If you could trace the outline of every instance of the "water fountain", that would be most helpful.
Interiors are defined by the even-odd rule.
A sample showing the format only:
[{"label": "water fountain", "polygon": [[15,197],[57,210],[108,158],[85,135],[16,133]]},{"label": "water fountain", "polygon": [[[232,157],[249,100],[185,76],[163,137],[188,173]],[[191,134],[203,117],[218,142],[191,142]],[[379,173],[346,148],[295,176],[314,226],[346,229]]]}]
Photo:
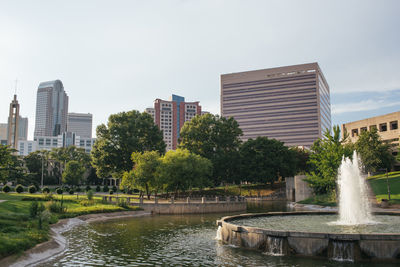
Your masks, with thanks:
[{"label": "water fountain", "polygon": [[307,211],[295,212],[274,212],[259,214],[248,214],[225,217],[217,221],[219,239],[226,243],[233,244],[239,244],[243,247],[258,249],[269,255],[291,255],[323,257],[339,261],[355,261],[367,259],[381,259],[399,261],[400,257],[400,212],[375,212],[373,217],[368,197],[367,183],[360,170],[361,163],[356,152],[353,152],[353,159],[344,158],[338,172],[338,190],[339,210],[338,214],[334,212]]}]

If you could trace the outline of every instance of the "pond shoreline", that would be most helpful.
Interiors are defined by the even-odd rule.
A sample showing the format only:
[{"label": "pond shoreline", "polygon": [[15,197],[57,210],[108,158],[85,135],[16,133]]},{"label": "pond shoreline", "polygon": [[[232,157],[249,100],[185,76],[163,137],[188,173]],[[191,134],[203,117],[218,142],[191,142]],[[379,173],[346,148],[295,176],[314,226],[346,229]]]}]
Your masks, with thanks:
[{"label": "pond shoreline", "polygon": [[51,238],[47,241],[36,245],[36,246],[25,251],[20,254],[14,254],[0,260],[0,266],[8,266],[12,267],[27,266],[34,266],[52,257],[62,254],[68,246],[68,241],[61,234],[76,226],[87,223],[88,223],[126,218],[133,218],[137,217],[150,216],[151,213],[143,211],[124,211],[120,212],[102,213],[82,215],[77,217],[59,220],[58,222],[50,226]]}]

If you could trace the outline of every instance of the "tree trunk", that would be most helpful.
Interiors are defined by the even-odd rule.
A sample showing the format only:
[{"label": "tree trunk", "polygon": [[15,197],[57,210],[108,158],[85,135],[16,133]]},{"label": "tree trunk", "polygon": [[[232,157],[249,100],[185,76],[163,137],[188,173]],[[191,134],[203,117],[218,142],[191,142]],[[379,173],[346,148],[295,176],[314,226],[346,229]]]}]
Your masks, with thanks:
[{"label": "tree trunk", "polygon": [[148,185],[147,182],[145,186],[146,190],[146,194],[149,201],[150,199],[150,194]]}]

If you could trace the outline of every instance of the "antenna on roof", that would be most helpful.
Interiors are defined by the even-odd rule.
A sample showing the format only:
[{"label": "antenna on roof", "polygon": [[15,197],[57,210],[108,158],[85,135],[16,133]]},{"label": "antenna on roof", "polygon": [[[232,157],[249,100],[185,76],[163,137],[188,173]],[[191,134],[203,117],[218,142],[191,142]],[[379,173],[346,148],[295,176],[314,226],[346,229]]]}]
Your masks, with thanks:
[{"label": "antenna on roof", "polygon": [[18,79],[16,79],[15,82],[15,96],[17,92],[17,87]]}]

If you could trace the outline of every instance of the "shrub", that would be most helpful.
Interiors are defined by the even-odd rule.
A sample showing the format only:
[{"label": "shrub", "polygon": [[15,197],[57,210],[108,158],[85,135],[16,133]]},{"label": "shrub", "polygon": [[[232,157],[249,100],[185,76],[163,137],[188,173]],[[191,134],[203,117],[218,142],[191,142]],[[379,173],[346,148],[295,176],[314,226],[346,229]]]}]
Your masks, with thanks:
[{"label": "shrub", "polygon": [[103,192],[108,192],[109,190],[109,188],[106,184],[103,188]]},{"label": "shrub", "polygon": [[22,193],[24,190],[23,186],[19,184],[15,187],[15,191],[18,193]]},{"label": "shrub", "polygon": [[52,201],[47,204],[47,208],[50,212],[57,213],[65,213],[67,209],[59,202],[55,201]]},{"label": "shrub", "polygon": [[114,192],[117,192],[117,187],[115,186],[113,186],[112,189]]},{"label": "shrub", "polygon": [[86,196],[87,194],[87,199],[90,200],[94,199],[93,198],[93,192],[94,191],[91,190],[87,191]]},{"label": "shrub", "polygon": [[65,186],[64,189],[65,192],[69,192],[70,190],[71,189],[67,186]]},{"label": "shrub", "polygon": [[56,193],[60,195],[63,194],[63,189],[61,188],[57,188],[56,191]]},{"label": "shrub", "polygon": [[50,193],[50,189],[47,187],[43,187],[42,192],[46,194]]},{"label": "shrub", "polygon": [[34,201],[30,204],[29,209],[31,219],[32,218],[34,218],[41,214],[45,209],[44,205],[42,203],[38,203],[38,201]]},{"label": "shrub", "polygon": [[86,207],[87,206],[91,206],[95,204],[95,201],[93,200],[81,200],[80,203],[81,205]]},{"label": "shrub", "polygon": [[4,193],[6,193],[10,192],[11,189],[10,188],[8,185],[5,185],[2,189]]},{"label": "shrub", "polygon": [[111,195],[115,192],[112,190],[110,190],[109,193]]},{"label": "shrub", "polygon": [[81,188],[79,187],[80,186],[76,187],[75,191],[77,192],[81,192]]},{"label": "shrub", "polygon": [[98,185],[97,184],[96,191],[96,192],[100,192],[101,191],[101,187]]},{"label": "shrub", "polygon": [[119,200],[118,201],[117,205],[123,208],[128,209],[129,207],[129,206],[126,200],[121,199]]},{"label": "shrub", "polygon": [[91,190],[91,188],[88,184],[85,189],[85,191],[87,191]]},{"label": "shrub", "polygon": [[32,185],[28,187],[28,192],[32,194],[36,192],[36,187],[33,185]]},{"label": "shrub", "polygon": [[45,191],[43,199],[45,201],[49,201],[54,199],[53,195],[50,191],[50,193],[46,193]]},{"label": "shrub", "polygon": [[70,195],[73,195],[74,194],[74,190],[72,189],[70,189],[69,192]]}]

